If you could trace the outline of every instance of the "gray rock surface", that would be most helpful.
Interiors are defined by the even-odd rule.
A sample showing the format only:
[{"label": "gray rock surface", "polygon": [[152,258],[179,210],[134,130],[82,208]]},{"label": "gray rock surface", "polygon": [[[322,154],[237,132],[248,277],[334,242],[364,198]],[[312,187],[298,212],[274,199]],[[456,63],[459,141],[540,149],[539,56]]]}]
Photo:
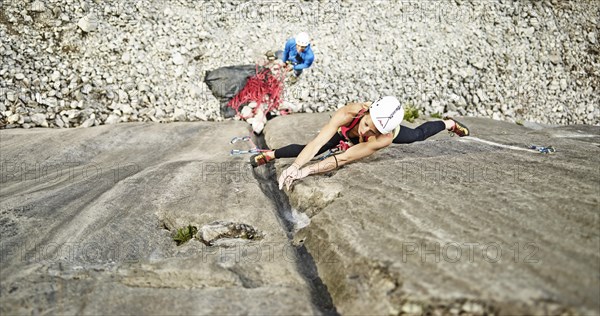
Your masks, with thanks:
[{"label": "gray rock surface", "polygon": [[[255,178],[244,156],[229,156],[229,149],[246,149],[247,143],[228,144],[231,137],[248,134],[248,126],[241,122],[152,124],[141,123],[70,130],[0,130],[1,161],[0,186],[0,312],[4,314],[60,313],[71,314],[320,314],[332,311],[323,307],[323,298],[330,296],[340,314],[469,314],[473,315],[558,314],[599,315],[600,272],[598,203],[600,194],[599,128],[587,126],[554,127],[527,123],[527,127],[487,119],[463,118],[473,132],[473,138],[451,138],[444,132],[425,142],[395,146],[326,175],[312,176],[297,183],[288,195],[292,208],[266,197],[263,181]],[[287,116],[268,121],[265,140],[273,147],[310,140],[329,117],[328,113]],[[177,230],[190,225],[198,228],[198,236],[178,247],[172,238]],[[553,145],[558,151],[550,156],[526,149],[528,144]],[[74,112],[54,117],[67,125]],[[292,161],[277,161],[278,171]],[[34,118],[19,116],[19,120],[33,123]]]},{"label": "gray rock surface", "polygon": [[[71,130],[0,130],[1,161],[0,216],[0,281],[0,315],[27,314],[212,314],[321,314],[314,304],[310,281],[300,272],[303,268],[277,215],[274,204],[263,194],[244,156],[229,156],[229,150],[238,145],[242,148],[247,144],[228,144],[231,138],[249,133],[244,122],[159,124],[142,123]],[[207,246],[195,238],[178,247],[171,237],[177,229],[190,225],[200,228],[215,222],[237,223],[236,235],[221,235],[219,241],[229,241],[221,246]],[[260,238],[248,238],[253,228],[260,232]],[[235,243],[241,235],[245,243]]]},{"label": "gray rock surface", "polygon": [[[450,137],[444,132],[422,142],[391,147],[326,175],[311,176],[298,182],[288,194],[293,208],[310,216],[310,224],[295,235],[294,242],[305,245],[314,258],[321,278],[327,286],[337,309],[341,314],[447,314],[494,315],[561,314],[600,315],[600,233],[600,128],[588,126],[553,127],[537,125],[536,129],[487,119],[461,118],[471,129],[473,137],[466,138]],[[272,148],[310,141],[329,118],[328,114],[304,114],[277,118],[268,123],[265,130],[267,143]],[[555,154],[547,155],[526,149],[529,144],[552,145],[558,150]],[[291,158],[276,161],[278,173],[293,162]]]}]

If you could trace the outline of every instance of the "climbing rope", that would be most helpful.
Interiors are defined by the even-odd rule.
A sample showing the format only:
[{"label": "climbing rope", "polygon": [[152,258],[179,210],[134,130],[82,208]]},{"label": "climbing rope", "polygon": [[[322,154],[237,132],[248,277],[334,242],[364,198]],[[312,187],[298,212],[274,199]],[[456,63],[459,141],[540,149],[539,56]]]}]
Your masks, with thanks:
[{"label": "climbing rope", "polygon": [[464,142],[468,142],[475,141],[483,143],[494,146],[513,150],[531,152],[536,151],[540,153],[551,154],[555,153],[556,149],[552,146],[544,146],[530,145],[525,148],[509,145],[502,144],[486,140],[480,139],[476,137],[470,136],[460,137],[459,141]]},{"label": "climbing rope", "polygon": [[[235,110],[240,118],[245,119],[252,117],[260,110],[262,104],[266,104],[267,106],[263,113],[267,113],[273,110],[278,110],[282,100],[283,82],[285,77],[283,73],[277,76],[272,73],[270,69],[264,69],[259,72],[257,64],[256,69],[256,75],[248,79],[246,84],[242,90],[233,98],[229,101],[227,105]],[[241,115],[240,111],[242,106],[251,102],[256,102],[257,106],[252,110],[252,114],[245,117]]]}]

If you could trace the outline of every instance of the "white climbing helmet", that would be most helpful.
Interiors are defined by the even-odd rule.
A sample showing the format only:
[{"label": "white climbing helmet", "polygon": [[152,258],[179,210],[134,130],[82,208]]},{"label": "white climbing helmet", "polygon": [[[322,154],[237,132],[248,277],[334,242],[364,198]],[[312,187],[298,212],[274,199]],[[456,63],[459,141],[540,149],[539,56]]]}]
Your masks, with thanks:
[{"label": "white climbing helmet", "polygon": [[302,32],[295,36],[296,43],[297,45],[304,46],[308,46],[310,42],[310,40],[309,36],[306,32]]},{"label": "white climbing helmet", "polygon": [[398,99],[393,96],[385,96],[372,103],[369,110],[373,122],[376,127],[382,134],[386,134],[392,132],[399,126],[403,119],[404,115],[404,110]]}]

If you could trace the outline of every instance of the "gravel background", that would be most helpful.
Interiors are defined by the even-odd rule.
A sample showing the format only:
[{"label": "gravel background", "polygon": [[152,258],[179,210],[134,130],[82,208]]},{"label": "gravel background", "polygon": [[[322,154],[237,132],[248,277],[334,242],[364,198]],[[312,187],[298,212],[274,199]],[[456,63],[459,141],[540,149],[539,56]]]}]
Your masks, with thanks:
[{"label": "gravel background", "polygon": [[419,108],[423,114],[441,113],[553,124],[600,124],[599,1],[537,1],[533,3],[506,1],[338,1],[316,2],[292,1],[208,2],[198,1],[154,1],[46,0],[26,1],[0,1],[0,127],[60,127],[89,126],[129,121],[175,121],[220,120],[219,104],[203,82],[205,71],[224,66],[262,62],[266,49],[282,49],[286,39],[301,31],[310,32],[316,61],[297,84],[286,89],[287,105],[300,112],[321,112],[335,109],[349,101],[373,99],[381,95],[393,94]]}]

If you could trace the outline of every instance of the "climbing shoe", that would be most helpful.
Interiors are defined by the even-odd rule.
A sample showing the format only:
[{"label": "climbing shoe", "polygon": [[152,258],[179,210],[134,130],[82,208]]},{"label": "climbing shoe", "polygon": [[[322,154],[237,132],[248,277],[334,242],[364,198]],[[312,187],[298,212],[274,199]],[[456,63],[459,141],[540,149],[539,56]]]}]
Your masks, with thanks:
[{"label": "climbing shoe", "polygon": [[449,131],[454,134],[458,135],[460,137],[469,136],[470,132],[468,128],[463,124],[450,117],[445,117],[444,120],[450,120],[454,121],[454,125]]},{"label": "climbing shoe", "polygon": [[265,164],[273,160],[273,158],[269,158],[269,157],[265,152],[257,154],[251,156],[250,158],[250,162],[253,167],[257,167]]}]

